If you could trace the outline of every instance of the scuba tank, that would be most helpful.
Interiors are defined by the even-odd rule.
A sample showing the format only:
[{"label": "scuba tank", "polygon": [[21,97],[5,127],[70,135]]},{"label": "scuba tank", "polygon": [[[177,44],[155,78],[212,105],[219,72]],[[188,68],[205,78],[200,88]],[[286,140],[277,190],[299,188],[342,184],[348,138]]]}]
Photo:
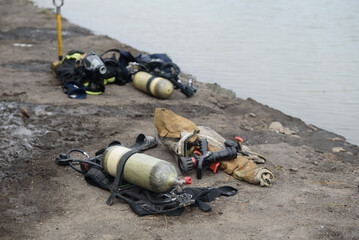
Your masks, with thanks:
[{"label": "scuba tank", "polygon": [[[178,174],[174,166],[170,163],[160,159],[141,153],[135,153],[129,157],[124,167],[123,174],[123,179],[133,184],[154,192],[159,193],[167,192],[180,183],[177,178]],[[120,145],[115,145],[106,149],[102,156],[102,160],[101,162],[102,166],[107,173],[114,177],[116,176],[118,164],[122,156],[124,156],[128,152],[132,150]]]},{"label": "scuba tank", "polygon": [[138,71],[133,77],[133,81],[135,88],[152,96],[154,96],[158,98],[165,99],[169,98],[172,94],[174,88],[172,83],[168,80],[164,78],[155,76],[143,71]]},{"label": "scuba tank", "polygon": [[[129,148],[122,146],[120,142],[116,141],[111,142],[107,147],[96,152],[96,156],[92,158],[85,152],[79,149],[71,149],[65,154],[60,154],[55,160],[56,164],[63,166],[69,166],[79,173],[85,174],[85,178],[86,182],[92,185],[111,192],[111,194],[106,202],[109,206],[113,204],[113,199],[117,198],[124,201],[137,215],[142,216],[153,214],[164,214],[170,216],[178,216],[182,214],[186,206],[197,206],[203,211],[208,211],[212,208],[204,202],[212,201],[221,195],[228,196],[232,196],[238,191],[230,186],[225,186],[218,188],[181,188],[185,184],[191,184],[191,177],[186,177],[182,180],[177,180],[177,172],[174,166],[170,163],[138,152],[148,149],[157,145],[157,140],[153,137],[140,134],[136,139],[136,143]],[[75,159],[70,154],[74,152],[79,153],[85,156],[85,159]],[[122,177],[128,182],[133,184],[121,185]],[[82,168],[75,167],[76,164]]]}]

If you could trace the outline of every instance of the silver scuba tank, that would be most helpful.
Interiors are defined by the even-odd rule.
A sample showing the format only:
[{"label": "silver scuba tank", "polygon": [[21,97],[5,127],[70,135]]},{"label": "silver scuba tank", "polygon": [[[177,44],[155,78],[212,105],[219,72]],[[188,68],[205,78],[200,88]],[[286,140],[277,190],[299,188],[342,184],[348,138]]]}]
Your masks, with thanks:
[{"label": "silver scuba tank", "polygon": [[174,89],[173,84],[167,79],[161,77],[157,77],[143,71],[138,71],[133,77],[133,81],[135,88],[152,96],[154,96],[158,98],[165,99],[169,98],[172,94]]},{"label": "silver scuba tank", "polygon": [[[167,192],[179,183],[177,171],[175,167],[170,163],[160,159],[141,153],[135,153],[129,157],[124,167],[123,175],[123,179],[128,182],[154,192],[159,193]],[[131,149],[119,145],[115,145],[106,149],[102,156],[102,166],[109,175],[116,177],[117,166],[122,156]]]}]

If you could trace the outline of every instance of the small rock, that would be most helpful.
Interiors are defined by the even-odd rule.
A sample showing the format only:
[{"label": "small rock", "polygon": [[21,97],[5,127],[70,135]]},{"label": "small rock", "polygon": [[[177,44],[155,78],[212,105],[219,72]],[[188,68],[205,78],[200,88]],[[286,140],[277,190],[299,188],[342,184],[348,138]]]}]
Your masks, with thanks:
[{"label": "small rock", "polygon": [[345,149],[344,149],[341,147],[333,147],[332,150],[332,152],[336,153],[341,152],[346,152]]},{"label": "small rock", "polygon": [[227,107],[225,105],[218,102],[217,105],[219,108],[224,109]]},{"label": "small rock", "polygon": [[32,44],[20,43],[14,43],[13,46],[18,47],[32,47],[33,45]]},{"label": "small rock", "polygon": [[290,171],[294,172],[298,172],[300,170],[297,168],[291,168]]},{"label": "small rock", "polygon": [[253,117],[251,118],[256,118],[256,114],[252,113],[248,113],[244,116]]},{"label": "small rock", "polygon": [[217,99],[213,97],[211,97],[210,99],[209,97],[209,102],[213,104],[217,105],[218,103]]},{"label": "small rock", "polygon": [[318,165],[318,162],[316,161],[313,162],[315,163],[313,164]]},{"label": "small rock", "polygon": [[312,125],[308,125],[313,131],[317,131],[318,129]]},{"label": "small rock", "polygon": [[328,140],[335,141],[345,141],[347,140],[337,137],[333,137],[335,138],[328,138]]},{"label": "small rock", "polygon": [[292,135],[296,134],[296,132],[288,128],[283,127],[285,128],[283,128],[283,133],[287,135]]},{"label": "small rock", "polygon": [[284,131],[282,124],[279,122],[272,122],[269,127],[269,130],[274,131],[278,133],[283,133]]},{"label": "small rock", "polygon": [[24,107],[20,109],[20,112],[23,118],[30,118],[30,116],[28,110]]}]

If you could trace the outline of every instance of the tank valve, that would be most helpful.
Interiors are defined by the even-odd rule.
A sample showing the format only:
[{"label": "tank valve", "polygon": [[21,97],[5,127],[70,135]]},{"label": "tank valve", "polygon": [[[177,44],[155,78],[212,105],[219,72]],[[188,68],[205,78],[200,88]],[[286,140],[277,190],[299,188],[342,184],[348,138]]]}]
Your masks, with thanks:
[{"label": "tank valve", "polygon": [[180,180],[181,179],[176,179],[173,181],[173,185],[176,186],[176,191],[178,192],[182,192],[182,189],[183,185],[191,184],[192,182],[192,181],[191,177],[184,177],[184,179]]}]

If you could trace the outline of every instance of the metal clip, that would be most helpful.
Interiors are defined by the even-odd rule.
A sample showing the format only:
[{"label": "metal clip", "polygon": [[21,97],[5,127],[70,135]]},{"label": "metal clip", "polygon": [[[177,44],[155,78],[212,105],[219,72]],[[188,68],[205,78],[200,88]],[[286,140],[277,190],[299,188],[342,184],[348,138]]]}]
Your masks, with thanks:
[{"label": "metal clip", "polygon": [[63,6],[64,4],[64,0],[61,0],[59,4],[58,5],[56,0],[53,0],[53,5],[57,8],[59,8]]},{"label": "metal clip", "polygon": [[194,197],[190,194],[186,193],[183,193],[177,196],[177,201],[178,201],[180,206],[183,207],[188,206],[195,203],[195,200],[191,198]]}]

